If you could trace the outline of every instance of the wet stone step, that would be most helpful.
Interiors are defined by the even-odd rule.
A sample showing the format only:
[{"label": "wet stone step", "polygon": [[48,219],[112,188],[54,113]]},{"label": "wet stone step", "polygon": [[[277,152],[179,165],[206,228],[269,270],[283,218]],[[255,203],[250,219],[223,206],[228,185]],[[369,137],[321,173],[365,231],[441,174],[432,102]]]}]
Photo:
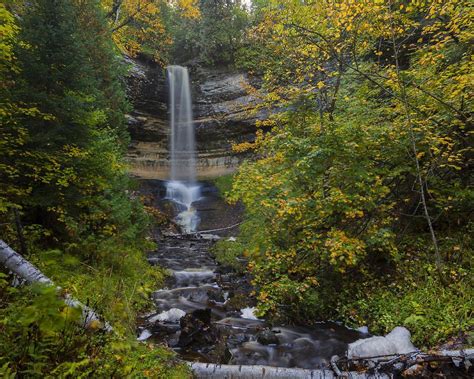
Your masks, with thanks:
[{"label": "wet stone step", "polygon": [[175,288],[167,290],[165,289],[154,292],[152,296],[154,300],[167,300],[175,298],[185,297],[185,298],[193,301],[204,302],[208,301],[210,299],[215,301],[224,302],[225,300],[223,292],[219,287],[211,285],[205,285],[197,287],[193,286]]},{"label": "wet stone step", "polygon": [[[156,259],[164,258],[162,259],[169,258],[178,258],[182,260],[185,259],[198,262],[202,260],[207,260],[211,259],[207,251],[203,252],[199,252],[190,250],[192,251],[183,251],[179,252],[173,251],[164,251],[166,252],[161,251],[149,255],[149,258],[158,258]],[[183,265],[185,264],[183,261]]]},{"label": "wet stone step", "polygon": [[215,282],[216,276],[215,272],[211,270],[198,270],[194,271],[194,270],[187,269],[180,271],[173,271],[172,275],[177,286],[190,286],[195,285],[206,284]]},{"label": "wet stone step", "polygon": [[200,262],[191,261],[187,262],[178,258],[148,258],[148,262],[152,265],[159,265],[163,267],[174,271],[178,271],[183,268],[183,261],[187,269],[196,269],[205,267],[206,269],[213,270],[218,267],[213,260],[209,259],[204,260]]},{"label": "wet stone step", "polygon": [[169,258],[180,259],[184,268],[188,262],[194,262],[199,263],[203,261],[213,261],[208,252],[202,253],[198,252],[194,252],[194,255],[191,251],[191,253],[183,253],[179,254],[173,253],[160,253],[149,255],[149,259],[165,259]]},{"label": "wet stone step", "polygon": [[208,302],[203,303],[186,299],[185,297],[176,298],[167,300],[159,299],[155,300],[156,307],[159,313],[160,313],[174,309],[179,309],[187,313],[191,313],[196,310],[210,309],[212,315],[217,318],[221,318],[225,317],[227,313],[224,307],[218,303]]}]

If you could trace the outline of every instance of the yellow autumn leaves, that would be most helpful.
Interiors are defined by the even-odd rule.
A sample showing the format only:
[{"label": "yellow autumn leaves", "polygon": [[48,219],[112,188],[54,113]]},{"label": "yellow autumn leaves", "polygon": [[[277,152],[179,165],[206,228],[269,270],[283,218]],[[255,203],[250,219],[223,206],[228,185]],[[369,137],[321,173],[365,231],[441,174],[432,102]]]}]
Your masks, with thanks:
[{"label": "yellow autumn leaves", "polygon": [[165,65],[167,58],[167,50],[172,46],[173,42],[171,35],[166,30],[164,16],[162,10],[168,6],[178,9],[182,17],[189,19],[195,19],[200,17],[200,11],[196,0],[126,0],[119,2],[108,0],[101,0],[103,6],[107,11],[114,41],[119,48],[125,53],[131,56],[135,56],[139,53],[146,51],[151,54],[158,63]]}]

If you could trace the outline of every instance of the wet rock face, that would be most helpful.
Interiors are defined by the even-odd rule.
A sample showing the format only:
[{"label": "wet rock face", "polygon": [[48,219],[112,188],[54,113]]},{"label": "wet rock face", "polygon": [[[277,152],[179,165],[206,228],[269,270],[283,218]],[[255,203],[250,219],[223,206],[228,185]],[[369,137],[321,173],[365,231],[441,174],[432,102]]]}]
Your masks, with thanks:
[{"label": "wet rock face", "polygon": [[[250,114],[248,110],[256,103],[256,99],[246,93],[250,80],[245,74],[224,69],[209,69],[195,66],[190,68],[190,73],[198,158],[197,167],[199,178],[218,176],[233,171],[244,157],[231,152],[231,147],[233,143],[253,140],[256,120],[265,118],[266,113]],[[130,66],[129,76],[127,80],[127,92],[134,109],[128,116],[129,129],[132,139],[128,156],[131,166],[132,174],[142,178],[153,179],[168,179],[169,163],[168,145],[169,131],[167,109],[168,96],[165,70],[152,62],[144,60],[127,58],[127,62]]]},{"label": "wet rock face", "polygon": [[162,68],[151,62],[143,61],[127,58],[126,62],[129,66],[129,75],[127,79],[127,95],[133,106],[133,110],[131,114],[127,116],[127,120],[131,136],[133,141],[152,142],[159,143],[167,140],[166,124],[167,116],[167,93],[165,76]]},{"label": "wet rock face", "polygon": [[262,119],[266,116],[263,111],[255,115],[251,112],[252,106],[256,104],[256,99],[248,94],[247,88],[251,82],[248,76],[242,73],[223,70],[214,70],[199,68],[190,73],[195,76],[194,107],[196,127],[196,136],[199,150],[224,149],[230,153],[232,143],[254,140],[255,124],[258,119]]},{"label": "wet rock face", "polygon": [[198,76],[203,77],[205,81],[200,84],[200,90],[207,100],[217,104],[227,101],[234,100],[237,98],[241,98],[246,96],[247,92],[242,84],[249,82],[245,74],[221,71],[222,72],[216,71],[213,72],[208,69],[201,69],[196,72]]},{"label": "wet rock face", "polygon": [[126,58],[126,62],[129,66],[129,74],[127,78],[127,94],[135,109],[137,114],[146,113],[153,116],[157,116],[163,118],[167,118],[167,93],[165,76],[163,68],[159,66],[151,61],[136,59]]},{"label": "wet rock face", "polygon": [[[210,182],[197,182],[201,187],[201,198],[191,205],[197,210],[197,215],[201,220],[197,228],[198,231],[202,231],[213,230],[223,228],[229,228],[219,231],[220,236],[230,236],[235,235],[238,225],[242,221],[243,213],[243,205],[239,203],[231,205],[224,200],[215,186]],[[139,180],[140,186],[140,192],[144,197],[146,201],[146,205],[154,207],[171,219],[175,218],[179,211],[177,204],[170,200],[164,199],[166,192],[166,182],[161,180],[145,180]],[[191,249],[188,254],[195,254]],[[180,262],[175,263],[179,266]],[[176,232],[180,229],[176,228]]]}]

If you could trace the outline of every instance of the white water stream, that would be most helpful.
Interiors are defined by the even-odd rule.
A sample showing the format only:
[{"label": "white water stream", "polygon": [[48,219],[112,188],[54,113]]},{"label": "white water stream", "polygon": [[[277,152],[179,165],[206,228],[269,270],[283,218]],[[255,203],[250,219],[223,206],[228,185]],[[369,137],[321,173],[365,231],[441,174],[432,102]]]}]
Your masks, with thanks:
[{"label": "white water stream", "polygon": [[171,178],[166,187],[166,198],[171,200],[178,204],[180,212],[176,218],[176,222],[181,226],[184,233],[190,233],[195,232],[200,221],[196,211],[192,204],[200,198],[200,187],[196,180],[196,158],[194,124],[193,122],[191,94],[189,76],[187,68],[175,65],[167,67],[167,72],[169,88],[169,112],[171,133],[170,140]]}]

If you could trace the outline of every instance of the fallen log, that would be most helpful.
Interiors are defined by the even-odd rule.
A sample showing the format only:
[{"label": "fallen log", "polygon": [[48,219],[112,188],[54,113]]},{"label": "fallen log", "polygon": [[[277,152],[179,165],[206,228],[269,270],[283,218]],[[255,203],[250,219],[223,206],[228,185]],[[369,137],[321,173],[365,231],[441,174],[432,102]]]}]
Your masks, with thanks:
[{"label": "fallen log", "polygon": [[[192,371],[196,379],[335,379],[339,377],[331,369],[317,369],[313,370],[309,369],[276,367],[259,365],[229,365],[211,364],[195,362],[187,362]],[[344,377],[350,379],[387,379],[392,377],[392,375],[384,374],[372,374],[353,372],[345,372]]]},{"label": "fallen log", "polygon": [[460,350],[445,350],[426,352],[417,351],[405,354],[395,354],[369,357],[359,358],[351,358],[334,356],[331,360],[331,366],[336,373],[340,372],[343,376],[345,372],[339,368],[344,367],[345,370],[363,370],[370,367],[371,372],[400,374],[405,377],[419,377],[420,373],[426,365],[436,361],[436,368],[441,364],[445,364],[449,365],[455,370],[461,370],[460,373],[472,373],[472,368],[474,361],[474,349],[462,349]]},{"label": "fallen log", "polygon": [[406,361],[410,361],[414,360],[418,363],[421,363],[433,361],[453,360],[460,359],[464,361],[467,360],[471,361],[474,360],[474,348],[467,348],[469,349],[451,350],[446,350],[434,351],[426,353],[421,351],[416,351],[405,354],[393,354],[359,358],[348,358],[346,357],[340,358],[336,356],[332,358],[337,358],[336,364],[338,361],[344,362],[360,362],[369,361],[379,363]]},{"label": "fallen log", "polygon": [[[383,379],[392,378],[396,375],[389,372],[397,372],[401,370],[390,370],[390,367],[373,367],[378,363],[382,363],[387,360],[394,364],[399,363],[404,363],[404,368],[406,369],[416,365],[433,361],[443,361],[450,362],[458,367],[461,362],[474,360],[474,349],[452,351],[446,350],[430,353],[424,353],[418,352],[406,355],[394,356],[381,356],[360,360],[366,362],[372,361],[372,365],[366,365],[367,367],[372,366],[371,372],[343,371],[337,365],[338,357],[334,356],[331,360],[331,365],[332,369],[314,369],[288,368],[257,365],[227,365],[193,362],[187,362],[193,373],[195,378],[200,379],[335,379],[341,377],[352,379]],[[347,361],[347,358],[342,358],[341,361]]]},{"label": "fallen log", "polygon": [[[55,284],[36,267],[6,244],[3,240],[0,240],[0,263],[2,265],[28,284],[39,283],[50,286],[54,286]],[[99,316],[95,312],[95,311],[72,297],[68,294],[63,295],[64,301],[68,306],[82,309],[82,321],[85,328],[97,328],[98,325],[102,325],[107,332],[112,330],[111,326],[107,323],[102,322]],[[58,292],[60,292],[61,288],[57,286]]]},{"label": "fallen log", "polygon": [[416,372],[417,367],[422,367],[423,364],[434,362],[442,363],[442,362],[454,365],[457,368],[464,367],[467,373],[472,366],[474,361],[474,349],[463,349],[461,350],[445,350],[429,353],[418,353],[411,356],[405,361],[402,359],[399,361],[405,365],[407,377],[411,371]]}]

